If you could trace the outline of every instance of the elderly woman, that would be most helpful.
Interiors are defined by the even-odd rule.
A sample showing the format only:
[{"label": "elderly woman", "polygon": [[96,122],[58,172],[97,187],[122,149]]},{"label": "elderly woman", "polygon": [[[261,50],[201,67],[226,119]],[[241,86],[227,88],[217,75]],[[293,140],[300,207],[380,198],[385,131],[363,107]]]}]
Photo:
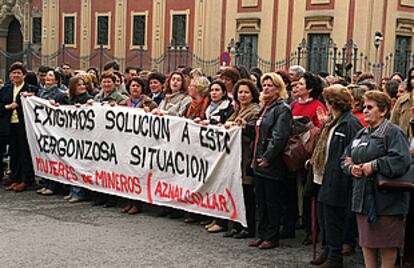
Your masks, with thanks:
[{"label": "elderly woman", "polygon": [[340,167],[340,159],[345,149],[358,131],[362,126],[358,118],[352,114],[352,97],[346,88],[340,85],[334,85],[325,89],[323,95],[325,98],[328,109],[331,116],[329,121],[325,124],[311,159],[311,163],[313,168],[314,182],[320,185],[320,189],[318,195],[318,220],[320,228],[324,237],[325,244],[323,253],[316,259],[310,262],[314,265],[323,265],[320,267],[342,267],[342,253],[341,255],[344,227],[349,201],[349,196],[351,192],[352,182],[349,177],[343,173]]},{"label": "elderly woman", "polygon": [[[249,149],[251,141],[246,132],[246,129],[243,130],[242,145],[242,181],[243,193],[246,211],[247,225],[247,229],[238,224],[233,223],[233,226],[229,226],[228,236],[231,236],[238,239],[251,237],[255,236],[256,223],[255,208],[256,207],[253,180],[253,176],[247,174]],[[234,99],[237,104],[238,108],[230,117],[224,125],[227,128],[236,125],[254,124],[257,118],[259,111],[259,93],[252,80],[242,79],[237,82],[235,86],[235,92]]]},{"label": "elderly woman", "polygon": [[[210,81],[205,77],[201,76],[197,76],[191,79],[190,84],[188,87],[188,94],[192,97],[192,101],[187,107],[183,115],[183,117],[193,120],[197,118],[199,120],[205,120],[205,113],[209,103],[209,99],[208,97]],[[184,220],[185,223],[193,223],[201,221],[201,223],[205,224],[210,222],[210,220],[204,220],[203,221],[204,217],[193,213],[186,213],[186,216]]]},{"label": "elderly woman", "polygon": [[188,92],[192,99],[192,101],[187,107],[183,115],[185,118],[192,119],[201,118],[199,119],[204,120],[206,115],[205,114],[208,107],[209,101],[208,95],[209,93],[209,87],[210,83],[208,79],[202,76],[197,77],[192,79],[188,88]]},{"label": "elderly woman", "polygon": [[263,88],[262,97],[264,104],[259,113],[258,119],[254,128],[254,140],[252,148],[251,166],[253,170],[257,202],[259,214],[258,239],[248,245],[252,247],[257,247],[261,249],[271,249],[279,246],[279,231],[282,211],[281,200],[283,181],[286,177],[287,169],[282,157],[283,150],[287,143],[291,129],[292,116],[289,106],[284,102],[288,97],[285,84],[279,74],[273,73],[266,73],[261,78],[261,83]]},{"label": "elderly woman", "polygon": [[175,115],[175,116],[183,114],[188,104],[191,103],[191,97],[187,95],[187,85],[185,84],[185,80],[184,76],[181,72],[175,71],[168,76],[166,83],[165,94],[164,99],[160,102],[159,108],[154,110],[154,114],[161,115],[167,114],[170,115]]},{"label": "elderly woman", "polygon": [[346,150],[341,163],[343,172],[353,177],[352,210],[357,213],[357,221],[359,233],[359,243],[362,248],[366,267],[376,267],[377,255],[381,256],[381,267],[394,267],[398,248],[402,247],[404,234],[404,215],[408,213],[409,193],[382,191],[377,187],[375,178],[379,174],[392,178],[403,175],[410,166],[411,160],[408,141],[402,129],[391,123],[386,119],[390,111],[391,100],[387,94],[379,91],[371,91],[364,94],[364,116],[368,126],[357,133],[350,146]]}]

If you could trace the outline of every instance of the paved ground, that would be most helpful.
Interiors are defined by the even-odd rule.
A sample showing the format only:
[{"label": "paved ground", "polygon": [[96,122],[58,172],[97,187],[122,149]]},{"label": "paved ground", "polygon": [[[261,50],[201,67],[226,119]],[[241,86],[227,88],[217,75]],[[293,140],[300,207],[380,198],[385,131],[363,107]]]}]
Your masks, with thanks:
[{"label": "paved ground", "polygon": [[[6,192],[0,189],[0,267],[193,267],[307,267],[311,256],[311,246],[306,247],[299,245],[304,235],[300,232],[297,239],[283,240],[280,248],[266,251],[250,248],[245,245],[251,240],[237,240],[230,238],[223,238],[221,234],[208,234],[201,226],[185,224],[181,221],[155,217],[156,209],[148,209],[143,213],[133,216],[122,214],[115,208],[106,209],[93,207],[88,203],[69,204],[59,196],[43,197],[32,191],[22,193]],[[361,263],[361,256],[346,257],[346,267],[358,267]]]}]

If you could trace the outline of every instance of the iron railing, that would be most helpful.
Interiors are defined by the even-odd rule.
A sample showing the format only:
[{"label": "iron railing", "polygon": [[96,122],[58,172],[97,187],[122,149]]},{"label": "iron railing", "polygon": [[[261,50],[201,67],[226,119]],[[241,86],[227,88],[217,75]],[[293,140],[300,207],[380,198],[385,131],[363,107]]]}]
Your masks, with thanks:
[{"label": "iron railing", "polygon": [[[378,77],[389,76],[397,70],[405,75],[409,68],[414,66],[414,55],[411,51],[397,52],[396,56],[391,53],[386,55],[381,59],[373,59],[368,55],[358,49],[357,45],[350,40],[342,48],[338,48],[331,40],[328,46],[312,48],[303,40],[293,52],[285,59],[274,61],[262,58],[255,52],[246,50],[242,53],[234,49],[230,51],[233,59],[231,65],[242,64],[249,68],[254,66],[268,72],[287,68],[292,65],[300,65],[315,73],[324,72],[331,74],[351,75],[356,72],[372,72]],[[127,56],[123,58],[115,57],[111,51],[101,46],[93,50],[87,55],[78,55],[73,48],[68,48],[63,45],[55,52],[48,54],[43,54],[29,44],[22,52],[12,53],[0,50],[0,59],[5,59],[8,65],[17,60],[24,61],[28,68],[34,70],[42,64],[54,66],[69,62],[73,69],[81,69],[91,66],[97,67],[101,72],[106,61],[115,60],[126,66],[137,66],[148,71],[155,69],[167,73],[182,65],[202,68],[205,74],[213,76],[220,69],[219,57],[205,60],[190,50],[189,46],[168,46],[162,55],[156,58],[152,57],[144,47],[127,51]]]}]

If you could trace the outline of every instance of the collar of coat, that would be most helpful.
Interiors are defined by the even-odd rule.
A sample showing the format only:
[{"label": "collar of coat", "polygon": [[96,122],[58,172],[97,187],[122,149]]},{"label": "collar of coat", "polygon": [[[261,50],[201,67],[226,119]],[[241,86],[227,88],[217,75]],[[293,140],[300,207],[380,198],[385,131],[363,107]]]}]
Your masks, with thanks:
[{"label": "collar of coat", "polygon": [[[383,122],[369,135],[372,136],[382,138],[384,138],[386,134],[386,132],[390,124],[389,120],[385,118]],[[370,133],[370,128],[368,125],[364,130],[365,135]]]}]

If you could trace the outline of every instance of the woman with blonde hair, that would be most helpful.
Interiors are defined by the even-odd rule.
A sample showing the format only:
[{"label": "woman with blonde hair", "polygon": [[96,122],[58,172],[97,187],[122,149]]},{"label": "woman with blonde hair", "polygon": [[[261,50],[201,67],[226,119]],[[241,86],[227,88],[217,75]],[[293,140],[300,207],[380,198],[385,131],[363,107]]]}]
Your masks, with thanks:
[{"label": "woman with blonde hair", "polygon": [[249,163],[253,171],[259,219],[258,228],[258,239],[249,244],[249,246],[261,249],[271,249],[279,246],[279,232],[282,210],[281,200],[283,184],[283,180],[286,178],[287,169],[282,157],[283,150],[286,146],[291,130],[292,116],[289,106],[284,102],[288,97],[286,86],[280,75],[273,73],[265,73],[261,78],[261,82],[263,89],[262,93],[263,105],[259,112],[258,119],[254,125],[248,124],[246,126],[253,134],[252,152]]}]

